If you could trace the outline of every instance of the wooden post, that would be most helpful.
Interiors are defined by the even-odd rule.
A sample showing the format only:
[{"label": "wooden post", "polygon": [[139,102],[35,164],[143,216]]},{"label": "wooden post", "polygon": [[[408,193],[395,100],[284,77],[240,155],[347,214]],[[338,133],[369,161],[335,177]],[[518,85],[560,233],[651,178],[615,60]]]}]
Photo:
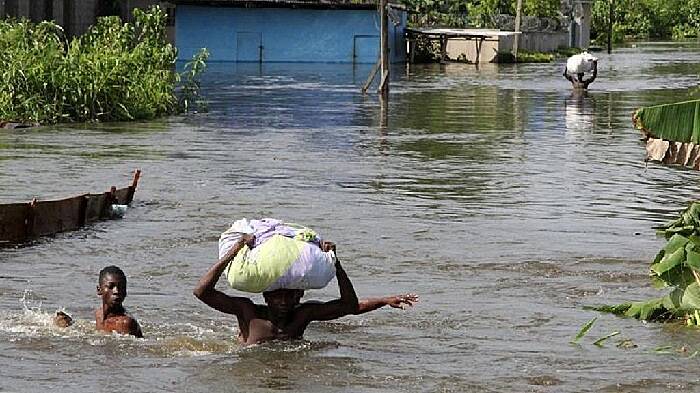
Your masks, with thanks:
[{"label": "wooden post", "polygon": [[381,59],[378,59],[378,60],[372,68],[368,77],[362,89],[361,90],[363,94],[365,94],[369,88],[369,87],[374,79],[380,67]]},{"label": "wooden post", "polygon": [[517,0],[516,6],[516,10],[515,25],[514,27],[515,33],[513,45],[513,54],[515,62],[517,63],[518,52],[519,40],[521,25],[522,0]]},{"label": "wooden post", "polygon": [[447,62],[447,47],[448,39],[446,35],[444,34],[440,34],[439,39],[440,37],[440,63],[442,64],[446,64]]},{"label": "wooden post", "polygon": [[613,29],[614,7],[614,0],[609,0],[609,16],[608,27],[607,48],[607,53],[611,55],[612,47],[612,39]]},{"label": "wooden post", "polygon": [[380,34],[381,62],[381,66],[382,74],[379,90],[382,95],[387,95],[389,90],[389,60],[388,27],[388,0],[380,0]]}]

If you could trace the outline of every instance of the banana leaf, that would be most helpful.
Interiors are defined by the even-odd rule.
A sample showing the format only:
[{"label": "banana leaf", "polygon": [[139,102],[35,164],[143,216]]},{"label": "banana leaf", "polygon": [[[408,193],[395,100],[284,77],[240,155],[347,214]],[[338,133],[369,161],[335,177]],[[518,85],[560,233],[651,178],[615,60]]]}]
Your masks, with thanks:
[{"label": "banana leaf", "polygon": [[637,127],[650,137],[676,142],[687,143],[691,142],[696,144],[700,142],[700,99],[690,101],[645,107],[638,109],[634,116],[634,122]]}]

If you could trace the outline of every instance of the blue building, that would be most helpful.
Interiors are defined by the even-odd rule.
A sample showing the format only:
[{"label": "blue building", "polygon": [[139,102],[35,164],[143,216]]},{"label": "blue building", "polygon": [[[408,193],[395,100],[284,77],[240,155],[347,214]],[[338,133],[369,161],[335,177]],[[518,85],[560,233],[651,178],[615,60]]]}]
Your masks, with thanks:
[{"label": "blue building", "polygon": [[[187,60],[202,47],[208,48],[211,61],[258,62],[327,62],[350,63],[376,63],[379,56],[380,40],[380,18],[375,1],[358,2],[322,0],[176,0],[175,25],[175,43],[178,49],[178,60]],[[404,32],[407,18],[405,8],[390,5],[389,20],[390,61],[404,62],[406,54]]]}]

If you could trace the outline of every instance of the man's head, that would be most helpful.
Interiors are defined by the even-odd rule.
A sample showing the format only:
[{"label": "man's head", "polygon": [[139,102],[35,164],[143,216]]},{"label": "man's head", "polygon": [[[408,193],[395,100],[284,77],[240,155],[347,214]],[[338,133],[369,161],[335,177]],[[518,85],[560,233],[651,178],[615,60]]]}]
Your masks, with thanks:
[{"label": "man's head", "polygon": [[107,266],[100,271],[97,289],[97,295],[101,297],[103,304],[111,308],[114,307],[121,307],[123,301],[127,295],[127,281],[125,273],[118,266]]},{"label": "man's head", "polygon": [[272,311],[280,314],[284,314],[292,311],[299,303],[304,294],[304,290],[294,289],[280,289],[272,291],[264,292],[263,296],[268,306]]}]

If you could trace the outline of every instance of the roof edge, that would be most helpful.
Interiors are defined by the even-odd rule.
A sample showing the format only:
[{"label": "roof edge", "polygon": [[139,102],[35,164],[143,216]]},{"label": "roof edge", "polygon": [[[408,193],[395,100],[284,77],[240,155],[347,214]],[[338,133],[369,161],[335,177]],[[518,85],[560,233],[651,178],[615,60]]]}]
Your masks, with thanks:
[{"label": "roof edge", "polygon": [[213,6],[218,7],[247,8],[293,8],[316,9],[348,9],[371,10],[378,8],[376,2],[355,3],[347,2],[336,2],[325,0],[231,0],[170,0],[170,2],[179,5]]}]

